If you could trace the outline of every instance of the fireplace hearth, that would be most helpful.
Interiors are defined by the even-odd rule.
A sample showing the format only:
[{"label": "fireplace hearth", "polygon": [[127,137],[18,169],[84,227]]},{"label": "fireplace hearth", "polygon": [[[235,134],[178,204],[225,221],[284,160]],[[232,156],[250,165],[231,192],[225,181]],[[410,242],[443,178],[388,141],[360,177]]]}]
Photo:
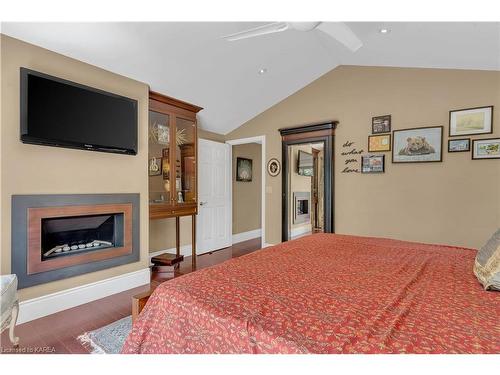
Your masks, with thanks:
[{"label": "fireplace hearth", "polygon": [[91,194],[87,195],[46,195],[12,196],[12,272],[17,274],[20,288],[78,275],[124,264],[139,260],[139,194],[108,194],[98,195]]}]

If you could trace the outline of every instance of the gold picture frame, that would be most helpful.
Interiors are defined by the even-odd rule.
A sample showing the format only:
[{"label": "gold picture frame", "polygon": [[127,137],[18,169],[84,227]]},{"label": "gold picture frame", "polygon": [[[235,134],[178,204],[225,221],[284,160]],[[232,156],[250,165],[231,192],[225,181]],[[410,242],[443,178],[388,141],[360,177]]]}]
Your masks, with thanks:
[{"label": "gold picture frame", "polygon": [[372,135],[368,136],[368,152],[387,152],[391,151],[391,134],[381,134],[379,135]]}]

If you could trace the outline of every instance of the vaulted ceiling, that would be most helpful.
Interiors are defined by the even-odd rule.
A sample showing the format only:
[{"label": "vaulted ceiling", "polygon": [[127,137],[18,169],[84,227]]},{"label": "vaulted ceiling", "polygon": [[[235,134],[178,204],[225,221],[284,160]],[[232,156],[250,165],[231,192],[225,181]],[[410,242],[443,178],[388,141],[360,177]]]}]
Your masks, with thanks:
[{"label": "vaulted ceiling", "polygon": [[[220,37],[265,23],[211,22],[162,22],[158,23],[2,23],[2,33],[149,84],[151,89],[204,107],[199,117],[201,128],[219,133],[226,134],[339,65],[357,65],[500,70],[500,23],[373,23],[369,22],[347,23],[363,42],[363,47],[353,53],[335,40],[317,30],[302,32],[293,30],[232,42],[225,41]],[[381,28],[389,29],[387,33],[380,33]],[[259,74],[259,69],[265,69],[265,74]]]}]

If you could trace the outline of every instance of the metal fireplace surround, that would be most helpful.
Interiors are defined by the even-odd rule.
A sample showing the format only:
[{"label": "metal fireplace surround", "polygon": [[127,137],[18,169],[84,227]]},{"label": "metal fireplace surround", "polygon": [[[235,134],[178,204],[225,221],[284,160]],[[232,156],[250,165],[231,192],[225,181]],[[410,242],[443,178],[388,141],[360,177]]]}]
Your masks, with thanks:
[{"label": "metal fireplace surround", "polygon": [[[19,288],[23,288],[100,270],[138,261],[140,256],[139,246],[139,194],[87,194],[83,195],[13,195],[12,200],[12,272],[18,276]],[[74,231],[82,239],[81,234],[82,224],[78,225],[74,219],[83,218],[82,223],[89,223],[91,218],[99,215],[105,215],[114,219],[113,242],[104,241],[100,238],[93,238],[97,244],[88,243],[84,250],[85,240],[79,247],[74,243],[68,243],[67,246],[52,247],[52,252],[47,248],[43,248],[45,231],[44,221],[55,219],[66,221],[62,226],[60,222],[56,226],[63,228],[68,232]]]}]

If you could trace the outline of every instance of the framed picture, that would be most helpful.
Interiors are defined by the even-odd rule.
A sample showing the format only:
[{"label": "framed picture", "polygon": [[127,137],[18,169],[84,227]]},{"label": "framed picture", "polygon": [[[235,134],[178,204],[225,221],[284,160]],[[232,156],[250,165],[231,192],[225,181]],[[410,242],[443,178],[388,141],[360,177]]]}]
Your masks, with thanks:
[{"label": "framed picture", "polygon": [[267,170],[270,176],[275,177],[275,176],[279,175],[281,168],[279,161],[275,158],[271,158],[273,159],[270,159],[267,165]]},{"label": "framed picture", "polygon": [[170,165],[168,157],[163,156],[165,157],[162,158],[162,167],[163,179],[165,180],[169,180],[170,176]]},{"label": "framed picture", "polygon": [[243,158],[237,157],[237,158],[236,181],[247,182],[251,182],[252,180],[252,160],[250,159]]},{"label": "framed picture", "polygon": [[157,143],[164,145],[168,144],[169,142],[169,129],[167,125],[158,124],[156,125],[157,139]]},{"label": "framed picture", "polygon": [[390,133],[391,131],[391,115],[384,115],[382,116],[372,117],[372,134],[386,133]]},{"label": "framed picture", "polygon": [[160,157],[155,157],[157,158],[153,158],[149,159],[148,164],[149,176],[154,176],[161,175],[162,173],[162,158]]},{"label": "framed picture", "polygon": [[168,159],[169,157],[169,148],[163,148],[162,151],[162,155],[163,157]]},{"label": "framed picture", "polygon": [[443,126],[434,126],[436,127],[414,128],[393,131],[393,138],[392,161],[394,163],[438,162],[442,162],[442,150]]},{"label": "framed picture", "polygon": [[385,134],[383,135],[374,135],[368,136],[368,152],[383,152],[390,151],[391,149],[391,135],[389,134]]},{"label": "framed picture", "polygon": [[448,152],[466,152],[470,151],[470,140],[469,138],[466,138],[462,139],[449,139],[448,142]]},{"label": "framed picture", "polygon": [[361,155],[361,173],[385,173],[385,155]]},{"label": "framed picture", "polygon": [[500,138],[492,138],[488,139],[480,139],[472,140],[472,160],[487,159],[500,159]]},{"label": "framed picture", "polygon": [[455,110],[449,111],[449,137],[469,135],[488,134],[493,133],[493,106],[488,106],[484,107]]}]

